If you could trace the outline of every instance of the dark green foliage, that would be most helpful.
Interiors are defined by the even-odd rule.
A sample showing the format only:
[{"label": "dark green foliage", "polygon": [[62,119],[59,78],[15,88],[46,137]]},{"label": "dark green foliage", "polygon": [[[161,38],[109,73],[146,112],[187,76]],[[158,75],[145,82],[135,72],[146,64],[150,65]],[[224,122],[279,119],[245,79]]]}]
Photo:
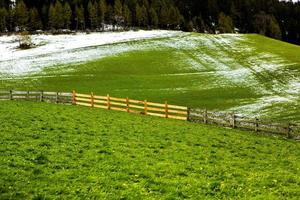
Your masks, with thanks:
[{"label": "dark green foliage", "polygon": [[22,0],[18,2],[15,9],[15,22],[17,27],[21,30],[25,30],[27,28],[28,22],[28,11],[26,6],[24,2],[22,1],[24,0]]},{"label": "dark green foliage", "polygon": [[233,33],[234,29],[233,31],[234,27],[233,22],[230,16],[226,16],[224,13],[220,13],[218,21],[218,29],[220,32],[221,33]]},{"label": "dark green foliage", "polygon": [[7,24],[6,26],[8,18],[8,13],[6,9],[4,8],[0,8],[0,32],[5,32],[6,30]]},{"label": "dark green foliage", "polygon": [[[0,32],[9,31],[14,31],[16,27],[30,30],[36,27],[40,28],[40,21],[44,29],[58,29],[65,28],[78,30],[102,28],[104,24],[110,24],[125,28],[136,27],[146,28],[151,27],[155,27],[165,29],[177,29],[194,31],[215,33],[217,31],[222,32],[233,32],[234,29],[244,33],[250,33],[257,32],[273,38],[280,39],[300,45],[300,2],[296,3],[276,0],[253,0],[249,1],[231,0],[123,0],[69,0],[63,1],[55,0],[39,1],[21,0],[17,2],[15,7],[11,5],[11,1],[0,1]],[[34,8],[38,11],[40,20],[35,19],[39,24],[32,26],[29,18]],[[191,22],[193,23],[193,29],[190,28]]]},{"label": "dark green foliage", "polygon": [[97,3],[93,3],[90,1],[88,5],[88,11],[90,26],[90,27],[93,31],[96,27],[97,29],[98,22],[98,18],[97,11],[98,5]]},{"label": "dark green foliage", "polygon": [[42,29],[42,22],[37,9],[36,8],[32,8],[31,10],[30,8],[29,15],[29,26],[30,30],[35,31],[33,30],[38,30]]}]

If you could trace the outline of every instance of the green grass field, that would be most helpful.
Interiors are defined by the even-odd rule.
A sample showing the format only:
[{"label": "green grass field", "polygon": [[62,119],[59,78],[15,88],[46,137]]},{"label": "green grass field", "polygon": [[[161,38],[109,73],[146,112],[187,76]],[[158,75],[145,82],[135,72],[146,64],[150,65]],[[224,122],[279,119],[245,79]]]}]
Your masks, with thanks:
[{"label": "green grass field", "polygon": [[196,124],[185,122],[90,108],[42,103],[2,101],[0,105],[0,135],[1,139],[0,152],[0,199],[178,199],[300,199],[300,142],[245,132]]},{"label": "green grass field", "polygon": [[0,88],[61,91],[70,91],[74,89],[80,92],[94,92],[100,95],[110,94],[114,96],[124,97],[161,102],[167,100],[171,103],[180,105],[203,108],[220,111],[236,112],[251,116],[255,116],[282,121],[300,122],[300,95],[300,47],[257,35],[212,35],[183,33],[169,38],[153,39],[108,45],[98,48],[112,51],[130,46],[131,50],[123,53],[113,54],[97,60],[84,63],[50,67],[43,71],[35,74],[4,79],[0,82]]}]

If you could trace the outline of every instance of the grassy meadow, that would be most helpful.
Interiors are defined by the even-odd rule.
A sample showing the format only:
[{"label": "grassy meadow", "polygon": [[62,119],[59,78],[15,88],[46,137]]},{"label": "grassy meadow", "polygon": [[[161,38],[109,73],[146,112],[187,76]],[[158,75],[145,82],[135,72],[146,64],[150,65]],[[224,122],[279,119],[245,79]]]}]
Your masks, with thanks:
[{"label": "grassy meadow", "polygon": [[196,124],[185,122],[97,109],[42,103],[4,101],[0,103],[0,135],[1,139],[0,152],[0,199],[178,199],[300,199],[300,194],[300,143],[295,141],[260,135],[252,133]]},{"label": "grassy meadow", "polygon": [[[300,122],[300,109],[296,109],[300,104],[300,59],[299,55],[300,47],[257,35],[210,35],[191,33],[183,33],[172,37],[126,42],[100,46],[98,50],[111,51],[112,54],[96,60],[80,63],[49,67],[38,73],[9,78],[3,78],[0,83],[0,88],[60,91],[70,91],[74,89],[79,92],[87,93],[92,91],[97,94],[104,95],[108,93],[114,96],[161,102],[167,100],[171,103],[186,106],[204,108],[212,110],[242,113],[246,115],[283,121]],[[131,49],[124,52],[115,54],[112,52],[125,48]],[[84,48],[77,51],[83,51],[84,55]]]}]

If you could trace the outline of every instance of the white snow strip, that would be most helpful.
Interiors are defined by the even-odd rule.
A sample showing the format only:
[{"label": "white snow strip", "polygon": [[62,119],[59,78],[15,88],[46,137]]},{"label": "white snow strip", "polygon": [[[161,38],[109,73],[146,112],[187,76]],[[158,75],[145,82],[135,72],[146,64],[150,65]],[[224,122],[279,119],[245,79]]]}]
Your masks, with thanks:
[{"label": "white snow strip", "polygon": [[100,49],[101,46],[110,44],[147,39],[155,38],[170,37],[178,34],[182,32],[170,31],[157,30],[153,31],[140,31],[118,32],[109,32],[85,34],[81,33],[74,35],[32,35],[32,42],[38,47],[26,50],[21,50],[17,48],[19,44],[17,35],[9,36],[4,36],[0,37],[0,73],[4,74],[23,75],[28,73],[41,71],[44,67],[69,63],[72,63],[100,58],[106,55],[111,55],[135,49],[131,46],[126,44],[119,46],[119,48],[114,47],[110,48],[105,47]]}]

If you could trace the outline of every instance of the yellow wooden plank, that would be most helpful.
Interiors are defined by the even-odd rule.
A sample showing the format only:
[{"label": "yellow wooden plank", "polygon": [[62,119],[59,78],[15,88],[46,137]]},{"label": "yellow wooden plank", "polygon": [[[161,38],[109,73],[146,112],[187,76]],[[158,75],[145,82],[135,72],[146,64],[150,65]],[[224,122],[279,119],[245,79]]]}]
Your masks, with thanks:
[{"label": "yellow wooden plank", "polygon": [[107,104],[107,101],[98,100],[94,100],[94,103],[105,104]]},{"label": "yellow wooden plank", "polygon": [[152,106],[161,107],[165,107],[165,104],[158,103],[148,102],[147,101],[148,105]]},{"label": "yellow wooden plank", "polygon": [[143,109],[144,111],[144,106],[139,106],[130,104],[129,107],[132,108]]},{"label": "yellow wooden plank", "polygon": [[187,107],[172,105],[168,105],[168,108],[176,109],[185,110],[187,111],[188,108]]},{"label": "yellow wooden plank", "polygon": [[91,99],[87,99],[83,98],[75,97],[75,100],[78,101],[91,102]]},{"label": "yellow wooden plank", "polygon": [[76,102],[76,105],[86,106],[91,107],[91,104],[84,103],[78,102]]},{"label": "yellow wooden plank", "polygon": [[172,115],[168,115],[168,118],[173,119],[183,120],[186,121],[187,119],[187,117],[176,116]]},{"label": "yellow wooden plank", "polygon": [[126,102],[127,100],[123,98],[110,97],[110,100],[115,101],[117,101]]},{"label": "yellow wooden plank", "polygon": [[153,116],[162,117],[164,118],[165,116],[165,114],[161,114],[149,112],[147,112],[147,115]]},{"label": "yellow wooden plank", "polygon": [[151,111],[164,112],[165,112],[165,109],[160,108],[148,107],[147,109]]},{"label": "yellow wooden plank", "polygon": [[95,105],[93,106],[96,108],[100,108],[107,109],[107,106]]},{"label": "yellow wooden plank", "polygon": [[168,110],[169,113],[177,114],[186,115],[189,113],[187,111],[183,111],[179,110],[181,111],[175,110]]},{"label": "yellow wooden plank", "polygon": [[90,95],[77,93],[74,95],[77,97],[81,97],[90,98],[92,96]]},{"label": "yellow wooden plank", "polygon": [[122,106],[126,107],[127,105],[128,104],[120,103],[119,103],[111,101],[110,104],[113,105]]},{"label": "yellow wooden plank", "polygon": [[94,99],[98,99],[105,100],[107,99],[107,96],[100,96],[94,95]]},{"label": "yellow wooden plank", "polygon": [[130,98],[129,103],[142,104],[144,104],[144,101],[135,100],[131,100]]}]

